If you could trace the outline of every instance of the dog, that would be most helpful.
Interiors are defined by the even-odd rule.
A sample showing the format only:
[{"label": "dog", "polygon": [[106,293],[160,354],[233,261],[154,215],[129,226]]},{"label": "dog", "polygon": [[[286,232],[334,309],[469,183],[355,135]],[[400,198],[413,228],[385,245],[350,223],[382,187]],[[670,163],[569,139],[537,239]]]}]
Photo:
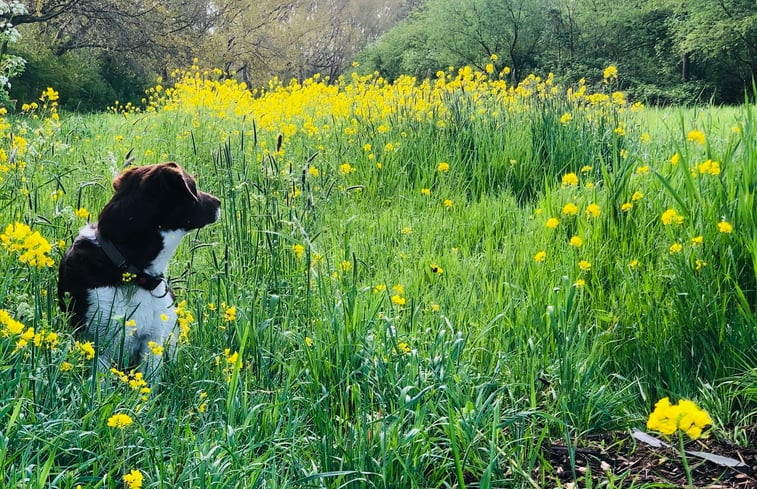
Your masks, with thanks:
[{"label": "dog", "polygon": [[113,181],[114,195],[99,214],[97,222],[83,227],[59,264],[58,299],[61,309],[68,314],[76,336],[93,342],[98,356],[98,369],[106,370],[115,365],[142,372],[145,378],[158,379],[163,357],[170,359],[175,353],[179,333],[173,295],[165,279],[166,269],[184,235],[219,220],[220,200],[213,195],[198,190],[195,179],[174,162],[132,168],[120,174]]}]

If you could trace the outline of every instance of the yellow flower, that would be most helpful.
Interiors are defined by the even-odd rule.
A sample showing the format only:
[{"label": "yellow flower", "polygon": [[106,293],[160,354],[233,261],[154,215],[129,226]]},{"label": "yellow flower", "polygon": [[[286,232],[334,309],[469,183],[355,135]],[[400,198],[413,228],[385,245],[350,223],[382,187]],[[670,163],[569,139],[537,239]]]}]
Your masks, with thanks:
[{"label": "yellow flower", "polygon": [[582,246],[583,242],[583,241],[580,237],[576,235],[577,236],[572,236],[569,241],[569,245],[576,248],[580,248]]},{"label": "yellow flower", "polygon": [[400,342],[398,345],[398,349],[400,353],[407,354],[411,353],[411,349],[407,342]]},{"label": "yellow flower", "polygon": [[573,118],[571,113],[567,112],[560,117],[561,124],[566,125],[570,123],[570,122]]},{"label": "yellow flower", "polygon": [[406,227],[401,228],[400,233],[404,235],[407,235],[412,234],[412,227],[408,226],[404,226]]},{"label": "yellow flower", "polygon": [[123,283],[128,283],[132,281],[132,280],[137,276],[129,272],[124,272],[122,275],[122,279],[121,279]]},{"label": "yellow flower", "polygon": [[348,163],[345,163],[341,165],[340,164],[339,171],[341,175],[346,175],[350,173],[354,172],[354,168]]},{"label": "yellow flower", "polygon": [[313,347],[314,345],[314,340],[308,336],[306,336],[304,340],[307,347]]},{"label": "yellow flower", "polygon": [[635,259],[633,259],[628,265],[630,269],[634,270],[634,269],[638,268],[640,264],[639,260]]},{"label": "yellow flower", "polygon": [[683,216],[679,215],[674,209],[668,209],[662,213],[661,218],[663,225],[679,224],[683,224]]},{"label": "yellow flower", "polygon": [[718,223],[718,229],[720,233],[724,233],[728,234],[732,233],[733,229],[732,225],[728,222],[724,220]]},{"label": "yellow flower", "polygon": [[443,268],[439,266],[435,263],[431,263],[433,264],[430,264],[430,269],[432,272],[433,273],[439,275],[443,274]]},{"label": "yellow flower", "polygon": [[82,207],[82,208],[77,209],[75,212],[75,216],[80,218],[87,219],[89,218],[90,214],[88,210]]},{"label": "yellow flower", "polygon": [[319,176],[319,170],[317,167],[311,166],[308,169],[308,174],[311,176],[315,177]]},{"label": "yellow flower", "polygon": [[641,166],[636,169],[636,174],[640,175],[647,174],[649,171],[649,166],[645,165]]},{"label": "yellow flower", "polygon": [[386,286],[383,284],[379,284],[373,287],[373,293],[380,293],[386,290]]},{"label": "yellow flower", "polygon": [[672,254],[676,254],[682,251],[682,245],[679,243],[673,243],[669,248],[669,253]]},{"label": "yellow flower", "polygon": [[699,259],[696,259],[695,264],[695,270],[698,271],[707,266],[707,262],[703,260]]},{"label": "yellow flower", "polygon": [[422,195],[426,196],[430,196],[430,189],[428,188],[422,188],[420,191]]},{"label": "yellow flower", "polygon": [[605,81],[606,82],[611,79],[617,79],[618,75],[618,73],[617,68],[613,65],[609,65],[611,66],[606,67],[603,72],[603,77]]},{"label": "yellow flower", "polygon": [[90,360],[94,358],[95,354],[94,348],[91,342],[87,341],[83,343],[76,341],[75,346],[76,351],[86,360]]},{"label": "yellow flower", "polygon": [[230,322],[236,320],[237,310],[236,306],[230,306],[225,309],[224,315],[224,319],[226,322]]},{"label": "yellow flower", "polygon": [[700,235],[692,238],[691,241],[694,246],[701,245],[703,244],[703,237],[704,236]]},{"label": "yellow flower", "polygon": [[73,365],[70,363],[65,361],[60,364],[60,371],[63,372],[67,372],[72,370],[73,369]]},{"label": "yellow flower", "polygon": [[571,172],[564,175],[563,174],[562,181],[562,186],[577,186],[578,184],[578,178],[576,174]]},{"label": "yellow flower", "polygon": [[302,244],[295,244],[293,245],[292,246],[292,250],[298,259],[302,258],[303,254],[304,254],[305,248]]},{"label": "yellow flower", "polygon": [[453,201],[450,199],[446,199],[443,201],[443,205],[447,208],[452,208],[453,205]]},{"label": "yellow flower", "polygon": [[391,296],[391,300],[393,304],[400,305],[405,305],[406,301],[407,300],[403,297],[395,294],[396,295]]},{"label": "yellow flower", "polygon": [[437,167],[437,171],[440,172],[448,172],[450,168],[449,164],[446,162],[440,162]]},{"label": "yellow flower", "polygon": [[141,472],[137,469],[133,469],[128,473],[123,475],[124,486],[128,489],[141,489],[143,482],[143,476]]},{"label": "yellow flower", "polygon": [[704,162],[698,165],[697,168],[700,174],[707,174],[715,176],[720,174],[721,170],[718,162],[709,159]]},{"label": "yellow flower", "polygon": [[224,355],[225,363],[229,365],[235,365],[237,362],[239,354],[236,350],[232,353],[229,348],[225,348],[224,351]]},{"label": "yellow flower", "polygon": [[578,212],[578,208],[575,204],[568,202],[570,203],[565,204],[563,208],[562,207],[562,212],[564,215],[573,216],[577,214]]},{"label": "yellow flower", "polygon": [[707,426],[712,425],[712,420],[707,412],[698,407],[694,402],[683,399],[676,404],[671,404],[669,398],[666,397],[661,399],[655,404],[655,408],[649,416],[647,423],[647,428],[661,433],[667,435],[671,435],[678,430],[685,432],[691,439],[698,439],[702,434],[703,429]]},{"label": "yellow flower", "polygon": [[52,245],[36,231],[32,231],[29,226],[19,222],[8,225],[0,236],[0,244],[8,250],[17,254],[19,261],[40,268],[51,267],[54,263],[52,259],[48,256],[52,249]]},{"label": "yellow flower", "polygon": [[547,228],[554,229],[559,226],[559,221],[556,217],[551,217],[546,221],[545,225]]},{"label": "yellow flower", "polygon": [[643,198],[643,194],[641,192],[637,191],[635,191],[631,198],[632,202],[635,202],[640,200]]},{"label": "yellow flower", "polygon": [[153,341],[149,341],[148,343],[148,347],[154,355],[159,356],[163,355],[163,350],[164,350],[163,346]]},{"label": "yellow flower", "polygon": [[687,141],[691,142],[695,142],[702,145],[705,143],[705,134],[701,131],[697,130],[693,130],[688,132],[687,137]]},{"label": "yellow flower", "polygon": [[573,285],[577,288],[582,288],[584,287],[586,283],[584,279],[578,279]]},{"label": "yellow flower", "polygon": [[597,217],[601,214],[601,210],[599,206],[594,203],[592,203],[587,206],[586,210],[586,214],[592,217]]},{"label": "yellow flower", "polygon": [[547,256],[546,252],[542,250],[536,253],[533,258],[535,262],[540,263],[545,261],[547,257]]},{"label": "yellow flower", "polygon": [[621,205],[621,211],[626,213],[633,209],[633,204],[628,202],[626,202]]},{"label": "yellow flower", "polygon": [[679,153],[676,152],[670,159],[670,162],[672,166],[678,165],[679,161],[680,161],[680,157]]},{"label": "yellow flower", "polygon": [[117,413],[110,417],[107,422],[107,426],[113,428],[122,429],[132,424],[133,422],[132,418],[126,414]]},{"label": "yellow flower", "polygon": [[578,266],[581,271],[590,271],[591,269],[591,263],[585,260],[581,260],[580,262],[579,260]]},{"label": "yellow flower", "polygon": [[586,166],[581,167],[580,172],[583,173],[587,173],[593,170],[592,166],[588,165],[584,165]]}]

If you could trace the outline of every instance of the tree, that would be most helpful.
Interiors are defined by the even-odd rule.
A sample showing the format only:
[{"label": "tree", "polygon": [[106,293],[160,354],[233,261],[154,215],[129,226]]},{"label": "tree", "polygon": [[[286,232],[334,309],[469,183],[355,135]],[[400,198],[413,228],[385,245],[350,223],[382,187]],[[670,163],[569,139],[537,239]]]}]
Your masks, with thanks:
[{"label": "tree", "polygon": [[757,3],[753,0],[693,0],[685,2],[670,0],[667,3],[672,12],[667,21],[675,47],[680,56],[681,77],[685,80],[693,76],[705,78],[710,82],[726,97],[734,96],[734,101],[743,100],[743,90],[751,86],[752,81],[757,77]]}]

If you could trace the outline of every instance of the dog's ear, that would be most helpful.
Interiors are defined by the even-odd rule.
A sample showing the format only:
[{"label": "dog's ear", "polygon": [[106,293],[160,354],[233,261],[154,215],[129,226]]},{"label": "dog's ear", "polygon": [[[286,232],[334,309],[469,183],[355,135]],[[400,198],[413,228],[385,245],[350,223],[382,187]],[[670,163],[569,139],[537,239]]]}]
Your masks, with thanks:
[{"label": "dog's ear", "polygon": [[177,164],[173,162],[168,162],[154,167],[153,175],[149,178],[154,190],[164,195],[170,195],[178,197],[188,198],[192,201],[196,202],[198,198],[196,186],[191,176]]},{"label": "dog's ear", "polygon": [[135,167],[127,170],[118,175],[113,181],[113,187],[116,192],[120,192],[131,186],[139,183],[149,167]]}]

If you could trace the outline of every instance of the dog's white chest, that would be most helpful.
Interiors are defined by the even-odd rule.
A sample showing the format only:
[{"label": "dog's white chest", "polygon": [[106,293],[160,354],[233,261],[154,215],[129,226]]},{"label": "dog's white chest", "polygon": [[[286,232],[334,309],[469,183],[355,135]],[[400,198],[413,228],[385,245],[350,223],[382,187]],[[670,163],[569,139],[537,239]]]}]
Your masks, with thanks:
[{"label": "dog's white chest", "polygon": [[101,287],[88,290],[87,335],[109,350],[112,357],[120,363],[132,363],[146,360],[153,352],[150,347],[150,342],[167,347],[173,347],[177,340],[176,324],[177,320],[172,298],[167,292],[167,285],[163,282],[152,291],[133,286]]}]

